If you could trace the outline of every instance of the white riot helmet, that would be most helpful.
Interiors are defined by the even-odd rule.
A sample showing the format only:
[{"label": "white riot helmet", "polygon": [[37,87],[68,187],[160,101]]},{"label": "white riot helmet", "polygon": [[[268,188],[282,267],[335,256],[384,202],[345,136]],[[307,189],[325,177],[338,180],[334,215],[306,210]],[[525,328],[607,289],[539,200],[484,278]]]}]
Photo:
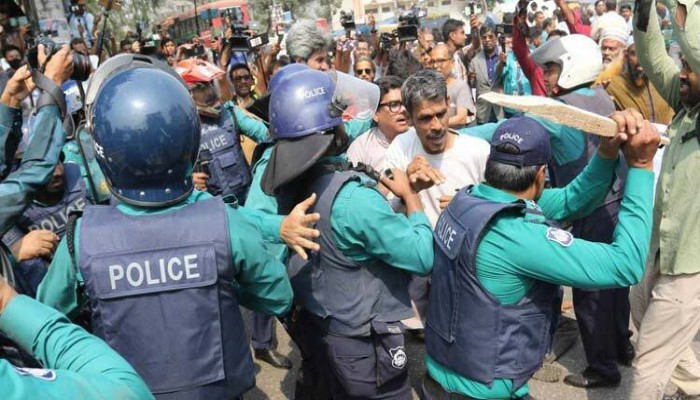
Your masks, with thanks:
[{"label": "white riot helmet", "polygon": [[586,36],[578,34],[574,34],[558,38],[548,41],[535,50],[531,55],[532,60],[542,68],[548,63],[555,63],[561,65],[561,73],[557,83],[562,89],[571,89],[584,84],[594,82],[598,77],[603,67],[601,50],[597,44],[590,38]]}]

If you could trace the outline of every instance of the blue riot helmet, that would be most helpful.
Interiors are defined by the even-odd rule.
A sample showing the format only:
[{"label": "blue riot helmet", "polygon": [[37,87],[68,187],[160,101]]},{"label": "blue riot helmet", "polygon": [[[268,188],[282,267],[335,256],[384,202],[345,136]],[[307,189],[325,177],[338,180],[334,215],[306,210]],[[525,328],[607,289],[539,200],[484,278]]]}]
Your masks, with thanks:
[{"label": "blue riot helmet", "polygon": [[145,56],[125,54],[110,59],[96,71],[86,94],[87,116],[86,127],[92,135],[97,162],[103,172],[112,193],[119,200],[129,204],[145,207],[163,207],[177,203],[188,197],[193,189],[191,175],[200,144],[200,122],[195,105],[184,83],[178,75],[164,63]]},{"label": "blue riot helmet", "polygon": [[271,93],[272,93],[280,82],[288,76],[299,71],[310,68],[306,64],[294,63],[295,64],[290,64],[278,70],[268,84],[268,91],[263,95],[257,99],[249,106],[246,109],[264,121],[269,123],[269,105]]},{"label": "blue riot helmet", "polygon": [[[269,113],[271,135],[277,141],[262,179],[263,192],[274,195],[282,185],[290,182],[310,168],[331,146],[339,138],[337,126],[341,129],[344,115],[350,118],[371,119],[379,101],[379,89],[375,84],[361,80],[339,72],[323,72],[310,69],[303,69],[285,76],[275,85],[270,97]],[[335,147],[342,147],[337,141]]]}]

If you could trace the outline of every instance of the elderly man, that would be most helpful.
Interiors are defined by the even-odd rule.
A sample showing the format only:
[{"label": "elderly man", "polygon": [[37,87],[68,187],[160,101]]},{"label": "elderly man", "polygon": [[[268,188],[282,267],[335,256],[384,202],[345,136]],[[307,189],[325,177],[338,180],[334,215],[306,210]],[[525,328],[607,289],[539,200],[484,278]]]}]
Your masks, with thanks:
[{"label": "elderly man", "polygon": [[629,34],[624,30],[614,27],[610,27],[603,30],[600,39],[600,44],[603,62],[606,67],[621,56],[626,46],[629,36]]},{"label": "elderly man", "polygon": [[303,20],[294,24],[287,35],[286,42],[287,51],[292,61],[305,64],[310,68],[321,71],[327,71],[330,67],[326,59],[326,52],[329,42],[313,21],[307,20]]},{"label": "elderly man", "polygon": [[670,124],[674,114],[674,111],[657,91],[653,83],[650,82],[643,68],[639,62],[634,41],[630,40],[624,56],[624,72],[614,77],[607,86],[606,90],[613,100],[617,109],[622,110],[630,108],[636,109],[648,120],[666,125]]}]

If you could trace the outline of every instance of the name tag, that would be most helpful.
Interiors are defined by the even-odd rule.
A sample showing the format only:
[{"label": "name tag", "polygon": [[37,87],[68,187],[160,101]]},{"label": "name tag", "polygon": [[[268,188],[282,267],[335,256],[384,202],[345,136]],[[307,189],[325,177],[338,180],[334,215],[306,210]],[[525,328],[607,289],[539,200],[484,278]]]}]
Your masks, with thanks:
[{"label": "name tag", "polygon": [[112,298],[205,286],[213,284],[217,281],[217,272],[215,254],[213,244],[200,244],[195,245],[124,254],[110,254],[93,259],[91,270],[94,275],[95,288],[99,298]]}]

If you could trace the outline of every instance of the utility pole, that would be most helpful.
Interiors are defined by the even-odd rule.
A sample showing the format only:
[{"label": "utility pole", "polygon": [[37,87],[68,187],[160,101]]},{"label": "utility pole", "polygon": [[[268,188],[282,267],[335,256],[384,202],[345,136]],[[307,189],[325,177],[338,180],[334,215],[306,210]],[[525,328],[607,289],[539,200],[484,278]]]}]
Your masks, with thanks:
[{"label": "utility pole", "polygon": [[195,0],[193,0],[194,6],[195,22],[196,28],[196,32],[198,37],[200,36],[200,32],[199,21],[199,17],[197,9],[197,1]]}]

